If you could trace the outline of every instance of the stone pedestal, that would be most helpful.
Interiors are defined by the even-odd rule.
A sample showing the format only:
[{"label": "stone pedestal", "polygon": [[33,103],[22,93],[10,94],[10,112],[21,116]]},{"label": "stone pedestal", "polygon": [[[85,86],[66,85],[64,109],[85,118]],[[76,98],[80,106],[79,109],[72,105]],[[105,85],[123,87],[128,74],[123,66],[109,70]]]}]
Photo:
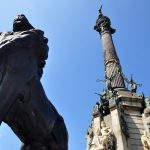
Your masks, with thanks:
[{"label": "stone pedestal", "polygon": [[118,111],[117,109],[113,109],[111,112],[111,118],[112,130],[114,135],[115,141],[116,146],[115,146],[117,150],[127,150],[127,144],[121,129],[120,119],[119,116],[120,116]]},{"label": "stone pedestal", "polygon": [[131,149],[140,150],[138,149],[142,150],[143,148],[141,141],[141,137],[143,133],[144,129],[144,127],[142,121],[142,116],[141,114],[143,106],[142,107],[143,100],[141,96],[139,96],[135,93],[133,93],[129,91],[119,91],[117,92],[118,96],[116,107],[111,107],[110,105],[111,115],[111,119],[112,127],[114,134],[116,138],[116,142],[117,148],[115,149],[122,150],[129,150]]}]

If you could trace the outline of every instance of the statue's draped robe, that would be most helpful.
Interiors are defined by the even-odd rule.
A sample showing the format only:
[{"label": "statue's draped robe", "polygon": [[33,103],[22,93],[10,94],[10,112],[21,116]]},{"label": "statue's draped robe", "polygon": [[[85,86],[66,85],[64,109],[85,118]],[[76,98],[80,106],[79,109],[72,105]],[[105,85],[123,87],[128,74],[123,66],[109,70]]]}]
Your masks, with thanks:
[{"label": "statue's draped robe", "polygon": [[[0,38],[0,123],[3,121],[7,123],[17,135],[23,143],[30,144],[31,140],[33,144],[44,143],[52,139],[51,133],[57,126],[61,127],[56,132],[55,136],[59,138],[67,141],[65,125],[64,126],[62,117],[58,114],[55,108],[47,98],[40,82],[40,73],[42,72],[42,68],[41,64],[47,59],[48,48],[43,35],[43,31],[35,29],[19,32],[11,32],[1,33]],[[56,122],[61,122],[58,126]],[[61,135],[58,133],[60,132],[64,133]]]}]

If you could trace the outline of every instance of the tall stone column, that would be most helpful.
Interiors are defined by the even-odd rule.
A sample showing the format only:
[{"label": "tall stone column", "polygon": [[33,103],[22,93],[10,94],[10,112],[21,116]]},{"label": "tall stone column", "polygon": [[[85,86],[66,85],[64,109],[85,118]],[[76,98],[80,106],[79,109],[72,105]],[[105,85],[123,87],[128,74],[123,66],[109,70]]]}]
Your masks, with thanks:
[{"label": "tall stone column", "polygon": [[117,100],[114,96],[115,91],[117,92],[120,90],[126,90],[126,89],[123,76],[122,77],[122,72],[120,62],[116,52],[112,37],[112,34],[115,33],[115,29],[111,28],[111,22],[109,18],[103,15],[101,9],[99,11],[99,16],[97,20],[96,25],[94,28],[95,30],[99,32],[102,43],[103,48],[104,52],[104,61],[105,71],[106,91],[107,91],[106,96],[107,101],[109,101],[110,115],[111,121],[111,125],[112,131],[114,135],[116,148],[114,149],[121,150],[127,150],[127,142],[124,135],[122,131],[121,122],[121,117],[120,119],[121,113],[117,104]]},{"label": "tall stone column", "polygon": [[99,32],[101,39],[104,52],[104,58],[105,72],[105,76],[107,83],[108,89],[121,88],[125,88],[125,85],[124,80],[122,74],[120,62],[116,52],[112,37],[112,34],[115,33],[115,29],[111,28],[111,23],[110,19],[102,14],[101,10],[100,8],[100,13],[96,23],[96,25],[94,29]]},{"label": "tall stone column", "polygon": [[[144,94],[140,95],[136,93],[138,84],[135,83],[131,77],[130,81],[123,75],[119,59],[116,52],[112,37],[112,34],[115,33],[115,29],[111,28],[111,22],[109,18],[103,15],[100,8],[98,18],[94,29],[100,34],[101,39],[104,52],[104,59],[105,77],[106,89],[100,94],[100,101],[96,103],[93,113],[92,122],[87,132],[87,150],[146,150],[150,150],[150,98],[145,98]],[[127,89],[125,85],[125,81],[130,85],[130,89]]]},{"label": "tall stone column", "polygon": [[[98,18],[94,29],[100,34],[101,39],[104,52],[104,57],[105,75],[106,89],[102,94],[100,97],[100,105],[101,119],[106,122],[109,127],[111,127],[112,132],[113,132],[115,144],[115,149],[118,150],[125,150],[136,149],[143,150],[143,147],[141,141],[141,136],[144,129],[142,121],[141,111],[143,108],[143,97],[137,94],[136,93],[137,84],[131,79],[131,81],[128,81],[128,79],[124,78],[121,67],[119,59],[116,52],[112,37],[112,34],[115,33],[115,29],[111,28],[111,22],[109,18],[103,15],[101,9],[99,11],[99,16]],[[131,91],[126,88],[124,81],[126,81],[131,87]],[[110,119],[105,119],[108,118]]]}]

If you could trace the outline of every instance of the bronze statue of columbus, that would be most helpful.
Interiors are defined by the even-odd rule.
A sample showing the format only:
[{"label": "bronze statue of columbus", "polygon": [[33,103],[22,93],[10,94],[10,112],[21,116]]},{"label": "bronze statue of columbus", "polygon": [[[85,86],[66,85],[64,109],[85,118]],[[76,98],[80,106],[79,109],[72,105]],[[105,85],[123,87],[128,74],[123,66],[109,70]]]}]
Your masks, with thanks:
[{"label": "bronze statue of columbus", "polygon": [[47,98],[40,81],[43,72],[43,68],[46,60],[48,56],[48,39],[44,36],[44,32],[38,29],[36,29],[32,26],[24,15],[19,15],[14,19],[13,26],[13,32],[1,32],[0,35],[0,123],[5,122],[9,126],[22,142],[21,150],[68,150],[68,135],[66,127],[63,118],[59,114],[51,102]]}]

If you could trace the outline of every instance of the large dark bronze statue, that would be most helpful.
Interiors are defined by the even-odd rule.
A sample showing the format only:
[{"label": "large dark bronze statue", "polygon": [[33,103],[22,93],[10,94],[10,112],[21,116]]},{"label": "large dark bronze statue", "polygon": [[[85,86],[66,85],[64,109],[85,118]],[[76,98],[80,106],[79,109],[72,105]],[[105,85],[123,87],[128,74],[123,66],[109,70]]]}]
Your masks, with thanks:
[{"label": "large dark bronze statue", "polygon": [[21,150],[68,150],[68,137],[66,128],[62,117],[60,116],[55,108],[46,96],[40,81],[43,72],[43,68],[46,60],[48,56],[48,47],[47,45],[48,39],[44,37],[44,32],[40,30],[36,29],[28,22],[27,18],[23,15],[19,15],[14,19],[13,28],[13,32],[4,32],[0,33],[0,125],[2,121],[9,125],[14,132],[19,138],[23,144]]}]

